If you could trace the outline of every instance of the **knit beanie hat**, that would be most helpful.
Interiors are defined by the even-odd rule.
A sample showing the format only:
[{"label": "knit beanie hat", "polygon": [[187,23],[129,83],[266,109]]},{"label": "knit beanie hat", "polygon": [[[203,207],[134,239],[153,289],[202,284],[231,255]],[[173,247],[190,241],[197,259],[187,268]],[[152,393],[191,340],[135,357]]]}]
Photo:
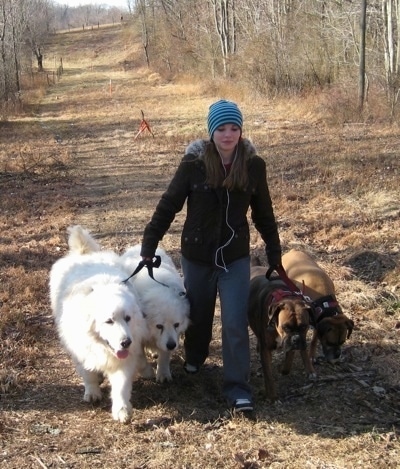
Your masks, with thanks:
[{"label": "knit beanie hat", "polygon": [[243,124],[243,117],[241,112],[238,106],[234,102],[230,101],[223,100],[219,100],[210,106],[207,120],[208,130],[211,139],[215,130],[219,127],[226,124],[234,124],[241,128]]}]

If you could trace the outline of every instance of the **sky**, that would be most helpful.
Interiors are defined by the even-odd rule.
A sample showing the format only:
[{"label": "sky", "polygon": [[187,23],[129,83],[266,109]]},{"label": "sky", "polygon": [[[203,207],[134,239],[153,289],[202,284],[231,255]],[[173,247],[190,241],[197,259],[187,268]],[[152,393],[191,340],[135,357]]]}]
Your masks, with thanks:
[{"label": "sky", "polygon": [[75,7],[81,5],[93,4],[102,5],[107,5],[127,9],[127,1],[125,0],[56,0],[55,3],[58,3],[62,5],[69,5],[67,6]]}]

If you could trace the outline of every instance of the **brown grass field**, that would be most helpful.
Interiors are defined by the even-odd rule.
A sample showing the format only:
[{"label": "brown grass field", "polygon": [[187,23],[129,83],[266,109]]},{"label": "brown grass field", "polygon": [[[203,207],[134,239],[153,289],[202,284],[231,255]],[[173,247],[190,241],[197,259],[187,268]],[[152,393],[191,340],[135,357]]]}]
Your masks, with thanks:
[{"label": "brown grass field", "polygon": [[[120,25],[91,31],[77,31],[56,35],[43,63],[48,70],[62,56],[65,70],[60,80],[25,105],[25,114],[0,124],[0,242],[0,468],[186,468],[316,468],[400,468],[400,259],[399,126],[371,123],[330,126],[324,118],[324,108],[316,101],[267,102],[247,91],[186,79],[165,82],[155,73],[138,66],[139,47]],[[280,351],[275,353],[274,364],[280,399],[272,405],[263,398],[263,378],[252,334],[252,378],[257,407],[252,418],[227,415],[221,392],[221,347],[218,309],[210,358],[200,374],[192,377],[184,374],[182,351],[175,354],[172,363],[174,383],[164,384],[138,379],[132,389],[133,419],[127,426],[111,420],[108,382],[104,383],[105,400],[97,407],[83,402],[83,387],[57,338],[48,299],[48,273],[53,263],[67,251],[66,227],[79,223],[91,231],[103,246],[119,252],[140,241],[143,229],[182,156],[185,147],[193,138],[206,137],[205,118],[209,104],[220,97],[237,100],[245,115],[245,135],[251,137],[267,164],[269,183],[285,251],[294,246],[310,251],[333,278],[343,310],[355,321],[354,333],[344,348],[343,360],[334,367],[321,360],[317,363],[318,381],[308,383],[299,360],[289,376],[279,375]],[[184,214],[179,214],[161,244],[179,264],[179,235]],[[155,137],[144,131],[135,141],[143,110]],[[252,252],[262,256],[263,244],[253,228]],[[131,65],[124,71],[123,60]]]}]

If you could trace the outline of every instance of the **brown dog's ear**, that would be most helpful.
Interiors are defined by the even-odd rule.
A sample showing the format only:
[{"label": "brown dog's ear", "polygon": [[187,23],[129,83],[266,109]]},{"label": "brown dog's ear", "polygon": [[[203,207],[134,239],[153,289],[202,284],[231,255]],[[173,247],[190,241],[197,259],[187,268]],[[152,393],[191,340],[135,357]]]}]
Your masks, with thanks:
[{"label": "brown dog's ear", "polygon": [[308,312],[309,318],[309,322],[311,326],[316,327],[316,315],[315,308],[311,305],[309,303],[305,303],[305,307]]},{"label": "brown dog's ear", "polygon": [[282,303],[273,303],[268,309],[268,325],[270,325],[273,320],[278,316],[283,306]]},{"label": "brown dog's ear", "polygon": [[346,324],[348,331],[347,335],[347,339],[349,339],[352,333],[354,326],[354,322],[350,319],[349,318],[346,322]]}]

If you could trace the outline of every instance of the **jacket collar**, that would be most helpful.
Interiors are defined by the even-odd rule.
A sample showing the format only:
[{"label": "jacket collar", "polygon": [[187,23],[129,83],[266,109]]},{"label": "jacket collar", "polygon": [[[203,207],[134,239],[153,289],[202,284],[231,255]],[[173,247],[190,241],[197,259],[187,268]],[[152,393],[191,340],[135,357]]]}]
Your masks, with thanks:
[{"label": "jacket collar", "polygon": [[[192,142],[186,147],[185,151],[185,155],[191,154],[201,159],[204,154],[206,147],[210,140],[203,139],[199,139]],[[249,139],[244,138],[243,140],[245,152],[247,157],[252,157],[256,155],[256,150],[254,146]]]}]

